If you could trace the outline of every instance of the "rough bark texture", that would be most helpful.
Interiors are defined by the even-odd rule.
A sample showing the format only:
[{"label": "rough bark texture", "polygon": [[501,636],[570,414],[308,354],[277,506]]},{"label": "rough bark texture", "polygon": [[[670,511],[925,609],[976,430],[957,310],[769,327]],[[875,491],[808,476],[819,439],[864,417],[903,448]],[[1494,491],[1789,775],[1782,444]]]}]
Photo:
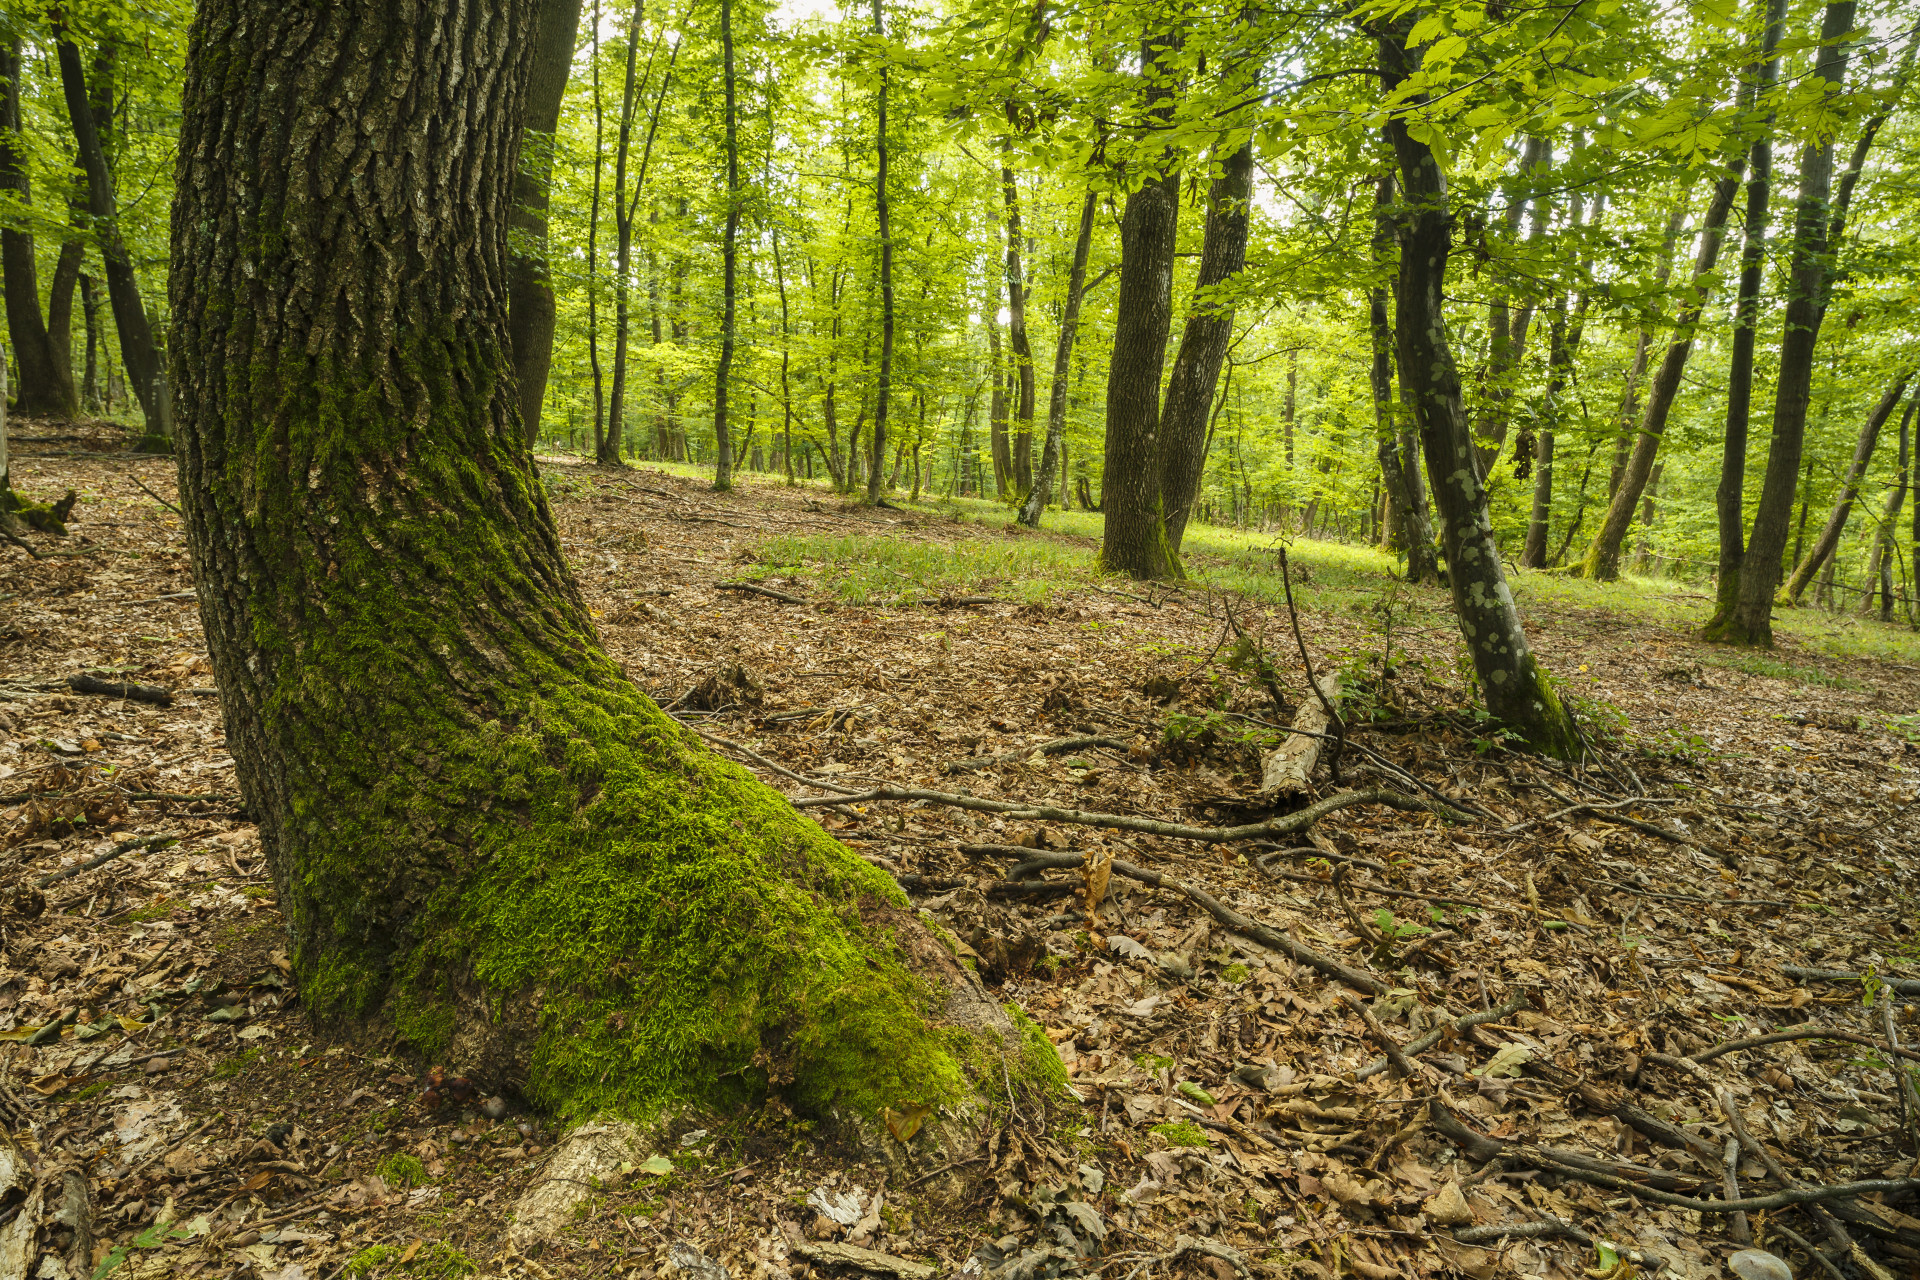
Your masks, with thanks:
[{"label": "rough bark texture", "polygon": [[[1738,601],[1745,551],[1744,496],[1759,297],[1764,269],[1771,188],[1773,116],[1769,114],[1761,123],[1750,153],[1743,225],[1743,246],[1729,361],[1727,405],[1721,464],[1715,499],[1718,546],[1715,611],[1702,631],[1707,639],[1727,639]],[[1786,0],[1768,0],[1762,58],[1747,69],[1758,102],[1777,82],[1781,63],[1776,51],[1783,29]]]},{"label": "rough bark texture", "polygon": [[161,365],[131,260],[118,232],[117,202],[78,50],[67,38],[58,41],[58,57],[65,100],[88,187],[88,211],[96,227],[105,268],[109,300],[121,344],[123,365],[133,392],[150,422],[156,414],[153,381]]},{"label": "rough bark texture", "polygon": [[1787,583],[1783,593],[1789,602],[1797,605],[1807,585],[1838,547],[1882,429],[1903,395],[1913,371],[1908,370],[1900,373],[1862,425],[1853,455],[1828,519],[1814,543]]},{"label": "rough bark texture", "polygon": [[[19,411],[30,416],[72,417],[79,411],[69,360],[62,360],[40,310],[34,239],[30,233],[9,227],[0,229],[0,272],[4,281],[6,319],[19,375],[15,389]],[[0,188],[14,193],[23,205],[31,205],[31,193],[18,140],[20,128],[20,48],[18,40],[0,46],[0,76],[5,78],[4,97],[0,97]]]},{"label": "rough bark texture", "polygon": [[539,0],[521,147],[522,163],[516,178],[514,217],[515,246],[509,282],[509,323],[522,423],[527,441],[538,440],[542,407],[551,362],[556,307],[548,275],[547,218],[552,168],[553,142],[572,59],[582,0]]},{"label": "rough bark texture", "polygon": [[[179,487],[230,749],[287,918],[297,982],[318,1018],[384,1021],[424,1053],[567,1115],[743,1101],[776,1084],[800,1107],[858,1111],[965,1096],[972,1053],[999,1065],[1013,1028],[907,911],[899,889],[740,769],[712,755],[639,692],[597,644],[516,419],[506,304],[513,183],[533,0],[356,0],[316,8],[250,0],[201,0],[186,78],[171,248],[180,394]],[[1034,1073],[1050,1071],[1032,1036],[1012,1046]]]},{"label": "rough bark texture", "polygon": [[[1576,730],[1530,649],[1504,576],[1444,316],[1444,282],[1453,234],[1445,180],[1432,149],[1411,135],[1404,115],[1394,115],[1386,127],[1398,161],[1405,207],[1399,218],[1400,258],[1396,324],[1403,398],[1419,428],[1446,557],[1453,605],[1490,713],[1534,749],[1561,757],[1578,749]],[[1380,68],[1389,93],[1411,73],[1404,24],[1379,33]]]},{"label": "rough bark texture", "polygon": [[1083,202],[1057,344],[1050,388],[1048,420],[1040,470],[1019,514],[1019,523],[1038,529],[1042,513],[1052,498],[1055,482],[1064,466],[1064,426],[1068,406],[1070,365],[1077,337],[1079,315],[1085,291],[1085,281],[1098,197],[1097,191],[1089,190]]},{"label": "rough bark texture", "polygon": [[[1160,392],[1171,321],[1172,274],[1177,243],[1179,175],[1169,156],[1127,196],[1121,224],[1122,255],[1108,383],[1102,509],[1106,515],[1101,560],[1104,569],[1144,580],[1178,577],[1178,562],[1166,540],[1164,495],[1160,461]],[[1172,95],[1163,78],[1162,57],[1176,38],[1165,35],[1149,38],[1141,54],[1148,102],[1157,113]]]},{"label": "rough bark texture", "polygon": [[1628,461],[1615,488],[1608,511],[1578,571],[1583,575],[1603,582],[1618,579],[1621,548],[1650,475],[1694,342],[1696,328],[1711,291],[1710,277],[1716,267],[1726,222],[1737,194],[1745,158],[1735,162],[1716,184],[1703,221],[1690,296],[1681,306],[1675,321],[1675,333],[1648,388],[1647,398]]},{"label": "rough bark texture", "polygon": [[1168,383],[1161,421],[1161,464],[1165,511],[1165,536],[1170,555],[1177,557],[1204,476],[1208,422],[1218,378],[1232,335],[1234,311],[1231,301],[1217,295],[1245,267],[1254,158],[1250,140],[1225,155],[1220,176],[1213,180],[1209,191],[1200,267],[1195,282],[1193,309],[1187,320]]},{"label": "rough bark texture", "polygon": [[[1369,291],[1369,318],[1372,353],[1370,376],[1377,437],[1376,451],[1386,486],[1391,525],[1407,558],[1406,577],[1409,582],[1439,581],[1439,571],[1425,488],[1421,479],[1418,447],[1400,427],[1394,408],[1394,336],[1391,317],[1392,284],[1383,282]],[[1376,184],[1373,254],[1380,270],[1393,270],[1396,249],[1391,209],[1394,181],[1384,172]],[[1294,382],[1290,366],[1289,399]]]},{"label": "rough bark texture", "polygon": [[[1730,619],[1714,637],[1756,646],[1771,646],[1771,614],[1782,571],[1781,559],[1790,533],[1793,499],[1802,454],[1815,351],[1828,274],[1829,193],[1833,167],[1833,143],[1830,137],[1810,142],[1802,151],[1791,268],[1784,311],[1771,443],[1762,489],[1741,570],[1738,599]],[[1827,4],[1812,80],[1837,93],[1844,79],[1849,54],[1845,39],[1854,27],[1855,0]]]}]

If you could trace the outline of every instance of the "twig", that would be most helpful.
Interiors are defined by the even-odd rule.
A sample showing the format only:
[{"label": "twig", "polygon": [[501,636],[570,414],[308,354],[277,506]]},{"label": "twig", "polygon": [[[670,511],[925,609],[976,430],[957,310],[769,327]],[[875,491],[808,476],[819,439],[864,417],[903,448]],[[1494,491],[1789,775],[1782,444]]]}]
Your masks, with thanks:
[{"label": "twig", "polygon": [[1293,813],[1258,823],[1222,828],[1192,826],[1130,816],[1059,808],[1038,804],[994,800],[916,788],[885,786],[841,800],[829,797],[788,798],[795,808],[879,800],[932,802],[1029,821],[1046,821],[1108,827],[1206,843],[1224,843],[1292,833],[1306,828],[1329,813],[1360,804],[1379,804],[1410,812],[1440,812],[1440,807],[1404,793],[1383,789],[1339,792]]},{"label": "twig", "polygon": [[[1805,980],[1817,980],[1833,982],[1865,982],[1865,975],[1853,972],[1791,966],[1782,966],[1781,971],[1784,975]],[[1920,980],[1876,976],[1877,980],[1883,985],[1903,995],[1920,995]]]},{"label": "twig", "polygon": [[1012,751],[948,762],[942,766],[943,772],[953,774],[1029,758],[1035,751],[1048,756],[1091,747],[1105,747],[1126,751],[1132,745],[1124,740],[1102,736],[1061,737],[1060,738]]},{"label": "twig", "polygon": [[[1907,1130],[1913,1153],[1920,1160],[1920,1096],[1917,1096],[1910,1071],[1896,1066],[1894,1071],[1903,1129]],[[1884,997],[1880,1002],[1883,1031],[1891,1048],[1897,1055],[1901,1050],[1893,1014],[1893,1000]]]},{"label": "twig", "polygon": [[[765,767],[790,779],[806,785],[837,792],[845,796],[857,795],[857,790],[802,775],[772,761],[743,745],[707,732],[683,720],[678,720],[683,726],[698,736],[714,744],[740,753]],[[830,803],[837,802],[830,798],[824,798]]]},{"label": "twig", "polygon": [[1357,1012],[1363,1021],[1370,1036],[1384,1052],[1391,1069],[1397,1078],[1407,1078],[1414,1074],[1413,1065],[1401,1047],[1395,1042],[1370,1009],[1350,994],[1342,992],[1342,998],[1346,1004]]},{"label": "twig", "polygon": [[1314,677],[1313,665],[1305,645],[1291,591],[1290,574],[1286,549],[1282,546],[1277,554],[1282,572],[1285,598],[1309,687],[1321,703],[1335,732],[1333,748],[1327,760],[1330,776],[1336,786],[1341,782],[1340,761],[1345,745],[1347,726],[1334,705]]},{"label": "twig", "polygon": [[[1722,1090],[1717,1098],[1733,1132],[1734,1139],[1760,1162],[1781,1186],[1791,1188],[1801,1185],[1768,1150],[1756,1141],[1747,1127],[1730,1090]],[[1857,1247],[1849,1234],[1826,1210],[1817,1204],[1810,1204],[1809,1212],[1846,1256],[1851,1256]],[[1811,1246],[1803,1246],[1813,1253]]]},{"label": "twig", "polygon": [[905,1183],[905,1187],[914,1187],[939,1175],[960,1167],[982,1162],[987,1159],[985,1155],[950,1162],[928,1173],[919,1176]]},{"label": "twig", "polygon": [[812,603],[803,598],[762,586],[756,583],[740,581],[729,581],[715,584],[716,589],[752,593],[793,604],[804,605]]},{"label": "twig", "polygon": [[1804,1237],[1785,1225],[1777,1222],[1769,1223],[1769,1229],[1777,1232],[1806,1253],[1834,1280],[1848,1280],[1842,1271],[1823,1253]]},{"label": "twig", "polygon": [[1569,1238],[1584,1246],[1591,1247],[1595,1241],[1591,1235],[1573,1224],[1561,1219],[1550,1217],[1539,1221],[1528,1223],[1468,1227],[1455,1231],[1454,1239],[1464,1244],[1494,1243],[1505,1239],[1528,1240],[1555,1237]]},{"label": "twig", "polygon": [[173,700],[172,692],[160,686],[141,685],[136,683],[105,681],[81,672],[67,677],[67,684],[74,692],[141,702],[162,706],[170,706]]},{"label": "twig", "polygon": [[1370,946],[1378,948],[1381,944],[1379,936],[1363,922],[1355,911],[1344,890],[1342,882],[1351,869],[1351,864],[1343,864],[1335,867],[1328,882],[1333,889],[1337,899],[1355,934]]},{"label": "twig", "polygon": [[123,473],[125,477],[156,501],[184,518],[184,514],[180,507],[157,494],[135,476],[130,473]]},{"label": "twig", "polygon": [[1690,1056],[1693,1063],[1702,1064],[1731,1052],[1776,1043],[1812,1039],[1830,1039],[1863,1045],[1915,1061],[1920,1061],[1920,1053],[1898,1047],[1859,1033],[1829,1028],[1807,1023],[1766,1034],[1723,1043]]},{"label": "twig", "polygon": [[1515,1149],[1526,1159],[1543,1167],[1609,1189],[1629,1192],[1654,1202],[1706,1213],[1754,1212],[1880,1193],[1891,1195],[1920,1190],[1920,1179],[1876,1179],[1821,1186],[1794,1187],[1766,1196],[1729,1200],[1706,1200],[1663,1192],[1608,1174],[1576,1168],[1531,1149]]},{"label": "twig", "polygon": [[1631,806],[1636,804],[1655,803],[1659,802],[1642,798],[1629,798],[1621,800],[1608,802],[1576,803],[1555,812],[1522,821],[1505,828],[1504,834],[1517,834],[1533,826],[1552,821],[1576,813],[1598,811]]},{"label": "twig", "polygon": [[[1726,1142],[1723,1155],[1722,1185],[1724,1198],[1729,1201],[1740,1199],[1737,1176],[1741,1145],[1737,1137],[1729,1137]],[[1752,1241],[1751,1230],[1746,1212],[1736,1212],[1731,1215],[1729,1223],[1729,1235],[1737,1243],[1748,1246]]]},{"label": "twig", "polygon": [[181,837],[169,836],[155,836],[124,842],[108,852],[86,861],[39,878],[34,883],[36,888],[42,888],[93,870],[136,850],[165,847],[178,842]]},{"label": "twig", "polygon": [[155,1163],[212,1127],[224,1115],[217,1115],[210,1118],[178,1141],[167,1146],[130,1171],[121,1181],[129,1182]]},{"label": "twig", "polygon": [[[1529,1005],[1530,1001],[1523,995],[1516,995],[1496,1008],[1465,1016],[1454,1021],[1451,1026],[1456,1033],[1464,1033],[1483,1023],[1494,1022],[1510,1016]],[[1447,1025],[1443,1023],[1407,1045],[1402,1052],[1409,1059],[1416,1057],[1439,1042],[1446,1035]],[[1359,1069],[1355,1074],[1356,1080],[1364,1080],[1389,1068],[1389,1061],[1383,1057]]]}]

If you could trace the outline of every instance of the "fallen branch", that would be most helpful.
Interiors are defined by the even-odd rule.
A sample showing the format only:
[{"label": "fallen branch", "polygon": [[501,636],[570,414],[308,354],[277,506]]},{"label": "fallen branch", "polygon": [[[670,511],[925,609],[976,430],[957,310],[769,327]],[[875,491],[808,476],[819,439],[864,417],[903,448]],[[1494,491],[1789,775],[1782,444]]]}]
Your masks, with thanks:
[{"label": "fallen branch", "polygon": [[84,673],[67,676],[67,684],[74,692],[142,702],[162,706],[171,706],[173,699],[172,692],[160,686],[150,686],[127,682],[109,682]]},{"label": "fallen branch", "polygon": [[1638,1190],[1644,1186],[1671,1192],[1683,1186],[1699,1186],[1702,1181],[1670,1170],[1653,1168],[1622,1161],[1606,1160],[1569,1150],[1549,1147],[1533,1147],[1483,1134],[1465,1124],[1438,1096],[1429,1100],[1427,1112],[1437,1132],[1472,1159],[1489,1163],[1527,1162],[1529,1151],[1541,1153],[1572,1168],[1622,1179]]},{"label": "fallen branch", "polygon": [[1664,1192],[1609,1174],[1579,1168],[1552,1158],[1536,1148],[1517,1148],[1517,1152],[1530,1163],[1608,1189],[1629,1192],[1654,1202],[1704,1213],[1724,1214],[1770,1210],[1876,1194],[1892,1195],[1920,1190],[1920,1178],[1876,1179],[1829,1185],[1792,1187],[1770,1195],[1732,1200],[1707,1200]]},{"label": "fallen branch", "polygon": [[[706,741],[746,756],[761,765],[783,776],[806,785],[837,792],[847,796],[856,795],[855,789],[809,777],[788,769],[776,763],[739,743],[708,733],[685,721],[675,717],[684,727]],[[835,803],[834,797],[822,798],[828,803]]]},{"label": "fallen branch", "polygon": [[1258,823],[1222,828],[1199,827],[1129,816],[1006,801],[914,788],[885,786],[844,799],[813,797],[788,798],[796,809],[828,804],[880,801],[920,801],[997,814],[1018,820],[1058,822],[1112,828],[1206,843],[1224,843],[1292,833],[1306,828],[1327,814],[1359,804],[1379,804],[1408,812],[1434,812],[1450,820],[1465,820],[1457,811],[1440,812],[1441,807],[1403,793],[1382,789],[1336,793],[1291,814]]},{"label": "fallen branch", "polygon": [[[1801,979],[1835,982],[1865,982],[1866,974],[1834,970],[1786,966],[1782,966],[1780,971],[1787,976]],[[1903,995],[1920,995],[1920,980],[1883,977],[1875,975],[1881,984]]]},{"label": "fallen branch", "polygon": [[155,492],[131,473],[125,473],[127,478],[150,497],[178,515],[185,516],[180,507]]},{"label": "fallen branch", "polygon": [[[1523,994],[1513,997],[1494,1009],[1468,1015],[1453,1021],[1451,1027],[1457,1033],[1462,1034],[1481,1024],[1499,1021],[1516,1013],[1531,1003]],[[1447,1025],[1443,1023],[1408,1044],[1402,1052],[1409,1058],[1416,1057],[1439,1042],[1446,1035]],[[1383,1057],[1359,1069],[1355,1074],[1356,1080],[1364,1080],[1389,1068],[1389,1061]]]},{"label": "fallen branch", "polygon": [[1569,1238],[1584,1246],[1591,1247],[1594,1243],[1594,1237],[1572,1223],[1556,1218],[1549,1218],[1530,1223],[1468,1227],[1455,1231],[1453,1239],[1464,1244],[1495,1243],[1506,1239],[1525,1240],[1559,1237]]},{"label": "fallen branch", "polygon": [[[1813,1039],[1828,1039],[1862,1045],[1920,1062],[1920,1053],[1902,1048],[1863,1034],[1807,1023],[1766,1034],[1723,1043],[1678,1061],[1690,1061],[1697,1066],[1732,1052],[1777,1043]],[[1647,1060],[1659,1062],[1668,1055],[1647,1055]]]},{"label": "fallen branch", "polygon": [[39,878],[34,882],[35,887],[43,889],[50,885],[88,872],[137,850],[166,847],[179,842],[179,837],[169,836],[155,836],[124,842],[108,852],[86,861]]},{"label": "fallen branch", "polygon": [[[1317,698],[1325,713],[1328,726],[1332,729],[1333,746],[1327,760],[1330,776],[1337,786],[1341,781],[1340,764],[1347,734],[1347,726],[1338,711],[1334,699],[1314,676],[1312,663],[1307,650],[1291,592],[1290,571],[1286,549],[1282,546],[1277,555],[1282,574],[1284,594],[1298,648],[1308,680],[1309,689]],[[1338,684],[1337,678],[1332,681],[1334,691],[1337,696]]]},{"label": "fallen branch", "polygon": [[[1321,754],[1321,743],[1328,740],[1329,719],[1326,708],[1337,705],[1342,692],[1339,678],[1336,674],[1312,679],[1319,700],[1304,701],[1297,712],[1289,736],[1262,759],[1262,797],[1306,791]],[[1336,753],[1344,740],[1334,734],[1331,738]]]},{"label": "fallen branch", "polygon": [[[1377,996],[1387,993],[1388,985],[1307,947],[1225,906],[1209,893],[1167,875],[1115,859],[1110,873],[1182,894],[1207,911],[1226,928],[1351,987]],[[1069,869],[1084,866],[1086,854],[1022,850],[1032,855],[1015,870],[1027,873],[1037,869]],[[969,846],[964,848],[990,849],[994,846]]]},{"label": "fallen branch", "polygon": [[[1779,1185],[1789,1188],[1801,1185],[1768,1150],[1759,1144],[1749,1132],[1730,1090],[1722,1090],[1717,1098],[1733,1132],[1735,1143],[1759,1160]],[[1809,1212],[1844,1254],[1850,1256],[1857,1246],[1842,1226],[1820,1205],[1809,1205]]]},{"label": "fallen branch", "polygon": [[1363,1003],[1349,994],[1341,993],[1345,1003],[1359,1014],[1370,1036],[1386,1055],[1387,1061],[1396,1078],[1406,1078],[1414,1075],[1414,1067],[1402,1048],[1395,1042],[1370,1009]]},{"label": "fallen branch", "polygon": [[979,756],[963,760],[947,762],[942,768],[944,773],[953,774],[1026,759],[1036,752],[1045,755],[1053,755],[1088,748],[1106,747],[1124,751],[1130,749],[1131,744],[1123,740],[1104,736],[1080,736],[1059,738],[1024,748],[988,756]]},{"label": "fallen branch", "polygon": [[734,591],[757,594],[791,604],[806,605],[812,602],[801,597],[762,586],[756,583],[740,581],[729,581],[715,584],[717,590]]}]

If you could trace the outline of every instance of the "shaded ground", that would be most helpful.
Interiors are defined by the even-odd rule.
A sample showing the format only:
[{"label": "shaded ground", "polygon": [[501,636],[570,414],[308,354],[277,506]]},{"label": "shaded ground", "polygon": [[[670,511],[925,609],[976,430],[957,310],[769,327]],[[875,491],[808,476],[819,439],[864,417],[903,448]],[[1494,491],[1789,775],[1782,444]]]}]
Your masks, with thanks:
[{"label": "shaded ground", "polygon": [[[1472,718],[1443,597],[1375,577],[1363,552],[1301,545],[1304,645],[1345,680],[1354,732],[1339,785],[1413,789],[1399,770],[1477,812],[1466,823],[1361,806],[1322,819],[1309,838],[1221,846],[1066,823],[1042,827],[939,805],[856,802],[811,810],[836,836],[895,873],[1004,999],[1020,1002],[1059,1044],[1079,1097],[997,1114],[980,1135],[979,1186],[964,1205],[930,1203],[917,1184],[822,1145],[792,1116],[743,1116],[679,1138],[662,1160],[583,1193],[577,1224],[533,1259],[507,1247],[507,1217],[555,1136],[533,1115],[483,1115],[477,1095],[423,1108],[426,1062],[312,1027],[289,990],[270,882],[232,782],[173,500],[172,462],[99,455],[118,429],[16,424],[14,482],[34,498],[81,491],[70,537],[0,549],[0,842],[5,871],[0,1018],[20,1139],[43,1167],[80,1170],[97,1206],[84,1266],[129,1275],[410,1275],[653,1276],[685,1241],[742,1277],[806,1275],[805,1242],[849,1239],[953,1273],[1148,1275],[1579,1277],[1597,1264],[1579,1229],[1639,1252],[1639,1270],[1719,1274],[1729,1220],[1581,1180],[1539,1147],[1640,1167],[1635,1182],[1719,1198],[1727,1090],[1758,1144],[1808,1184],[1908,1175],[1918,1154],[1889,1051],[1850,1041],[1795,1039],[1692,1063],[1711,1044],[1810,1022],[1868,1039],[1920,1040],[1912,1004],[1863,1007],[1863,985],[1790,976],[1794,966],[1920,979],[1914,930],[1920,681],[1897,630],[1755,658],[1701,645],[1643,593],[1521,587],[1537,648],[1585,709],[1597,759],[1573,772],[1513,758]],[[572,560],[611,649],[639,682],[696,727],[808,778],[761,774],[796,797],[890,783],[1203,825],[1257,818],[1258,756],[1307,687],[1263,543],[1222,533],[1194,556],[1199,576],[1246,592],[1149,590],[1092,576],[1086,537],[1005,530],[980,510],[874,511],[771,485],[719,497],[688,477],[544,462]],[[1184,895],[1116,875],[1097,922],[1085,919],[1079,871],[1037,867],[1003,879],[1033,849],[1101,855],[1185,882],[1385,989],[1369,1007],[1394,1042],[1521,996],[1509,1015],[1439,1040],[1406,1077],[1368,1071],[1377,1039],[1324,974],[1222,927]],[[1833,1263],[1846,1276],[1913,1273],[1920,1256],[1920,1206],[1900,1192],[1843,1202],[1862,1255]],[[1749,1232],[1808,1271],[1791,1235],[1829,1240],[1804,1207],[1756,1213]],[[170,689],[164,708],[70,692],[66,677],[83,671]],[[1451,1228],[1573,1223],[1575,1237],[1458,1242]],[[1780,1189],[1751,1157],[1735,1173],[1747,1194]],[[177,840],[78,872],[86,860],[158,836]],[[1268,655],[1284,708],[1258,678],[1255,648]],[[1115,745],[1039,750],[1074,735]]]}]

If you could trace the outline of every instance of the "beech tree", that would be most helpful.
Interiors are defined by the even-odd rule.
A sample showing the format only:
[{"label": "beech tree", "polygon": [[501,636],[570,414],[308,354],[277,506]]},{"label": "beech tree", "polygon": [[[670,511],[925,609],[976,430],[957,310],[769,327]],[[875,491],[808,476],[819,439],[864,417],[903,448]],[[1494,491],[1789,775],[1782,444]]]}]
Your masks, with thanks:
[{"label": "beech tree", "polygon": [[452,1058],[566,1116],[607,1108],[642,1115],[674,1102],[719,1105],[777,1088],[800,1107],[872,1115],[889,1106],[967,1102],[972,1062],[1060,1081],[1058,1058],[1009,1020],[910,913],[898,886],[660,712],[603,652],[569,570],[521,428],[507,317],[513,192],[535,26],[534,0],[357,0],[316,8],[254,0],[202,0],[186,76],[172,232],[172,301],[179,382],[179,488],[230,747],[287,918],[297,981],[316,1016],[349,1022],[380,1018],[427,1055]]}]

